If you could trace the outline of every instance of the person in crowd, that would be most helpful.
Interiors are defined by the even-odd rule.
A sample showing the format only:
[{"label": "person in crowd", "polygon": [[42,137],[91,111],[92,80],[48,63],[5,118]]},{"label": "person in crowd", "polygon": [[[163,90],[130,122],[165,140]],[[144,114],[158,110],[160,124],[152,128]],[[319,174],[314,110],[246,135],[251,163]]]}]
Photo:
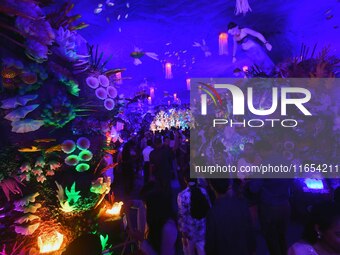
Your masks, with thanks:
[{"label": "person in crowd", "polygon": [[149,158],[150,154],[153,150],[152,144],[152,140],[148,140],[147,142],[147,146],[143,149],[142,153],[143,155],[143,159],[144,163],[143,168],[144,184],[146,184],[149,180],[150,172],[150,160]]},{"label": "person in crowd", "polygon": [[136,240],[141,242],[140,248],[144,255],[173,255],[177,254],[177,235],[178,235],[176,222],[172,208],[171,202],[168,198],[168,195],[156,189],[144,193],[145,194],[146,214],[147,230],[146,234],[142,233],[135,232],[131,232],[130,235]]},{"label": "person in crowd", "polygon": [[334,190],[334,202],[338,205],[340,206],[340,186],[338,187]]},{"label": "person in crowd", "polygon": [[[250,184],[250,191],[253,193],[258,194],[259,204],[259,219],[262,231],[267,244],[270,255],[286,255],[287,253],[286,233],[290,217],[290,205],[289,201],[290,195],[290,189],[293,182],[289,179],[285,179],[275,178],[275,176],[270,176],[273,178],[259,179],[253,179]],[[265,141],[260,141],[255,144],[255,148],[262,158],[261,165],[270,165],[275,166],[284,164],[285,160],[281,155],[276,153],[269,142]]]},{"label": "person in crowd", "polygon": [[186,188],[187,185],[186,185],[184,177],[189,166],[190,158],[190,151],[189,144],[190,146],[189,139],[183,135],[183,137],[180,133],[178,136],[178,146],[177,153],[176,158],[177,156],[177,162],[179,169],[178,176],[178,180],[180,185],[182,189]]},{"label": "person in crowd", "polygon": [[147,148],[147,141],[152,139],[152,136],[150,132],[148,131],[146,132],[145,132],[143,137],[140,142],[140,149],[143,150],[146,146]]},{"label": "person in crowd", "polygon": [[[259,155],[255,152],[254,145],[251,143],[246,143],[244,146],[243,152],[240,158],[237,163],[237,169],[239,169],[242,167],[257,165],[259,164],[261,159],[260,159]],[[247,174],[248,173],[238,172],[237,177],[243,181],[244,181],[244,179],[248,177]]]},{"label": "person in crowd", "polygon": [[162,145],[162,141],[160,137],[156,137],[154,145],[155,145],[155,149],[150,153],[150,178],[154,178],[164,192],[171,194],[171,185],[172,169],[172,165],[173,155],[171,151],[168,147]]},{"label": "person in crowd", "polygon": [[177,166],[175,154],[175,150],[176,150],[174,146],[175,145],[174,140],[171,139],[171,137],[173,137],[172,131],[170,131],[170,134],[166,135],[163,140],[164,140],[163,145],[163,146],[167,148],[171,154],[172,160],[172,164],[171,168],[173,171],[172,173],[175,178],[177,179]]},{"label": "person in crowd", "polygon": [[135,167],[135,163],[136,153],[134,147],[134,143],[131,139],[130,141],[126,142],[123,148],[122,155],[122,173],[124,186],[124,190],[126,194],[130,194],[133,189],[134,179]]},{"label": "person in crowd", "polygon": [[247,203],[244,199],[233,195],[231,181],[227,179],[210,179],[210,184],[216,195],[216,199],[208,213],[206,220],[206,228],[205,249],[206,255],[249,255],[254,254],[256,247],[255,238]]},{"label": "person in crowd", "polygon": [[209,198],[206,190],[197,183],[197,179],[190,179],[189,173],[190,175],[189,169],[187,169],[185,179],[187,186],[183,191],[179,193],[177,198],[178,208],[178,221],[179,229],[182,235],[182,240],[184,255],[204,255],[205,253],[204,249],[205,237],[205,228],[206,230],[205,220],[207,213],[211,206]]},{"label": "person in crowd", "polygon": [[101,255],[102,253],[102,249],[100,240],[98,235],[90,234],[86,234],[80,236],[70,243],[62,254],[63,255]]},{"label": "person in crowd", "polygon": [[[249,189],[249,180],[246,178],[250,177],[250,174],[243,172],[239,172],[238,171],[237,176],[241,183],[240,184],[242,191],[248,202],[249,208],[254,226],[256,226],[257,222],[257,213],[258,209],[257,204],[257,199],[256,194],[253,194]],[[241,167],[253,166],[259,164],[261,160],[260,156],[255,152],[254,145],[253,143],[246,143],[244,146],[243,152],[240,158],[237,163],[237,168],[239,171]]]},{"label": "person in crowd", "polygon": [[336,255],[340,254],[340,210],[339,206],[333,202],[324,202],[313,207],[309,216],[309,220],[305,227],[302,240],[292,245],[288,251],[288,255]]}]

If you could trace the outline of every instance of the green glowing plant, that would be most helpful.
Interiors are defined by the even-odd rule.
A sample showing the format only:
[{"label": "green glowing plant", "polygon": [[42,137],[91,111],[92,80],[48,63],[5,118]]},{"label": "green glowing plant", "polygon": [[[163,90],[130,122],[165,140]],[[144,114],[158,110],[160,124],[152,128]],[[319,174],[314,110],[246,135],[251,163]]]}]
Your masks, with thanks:
[{"label": "green glowing plant", "polygon": [[112,245],[108,246],[108,241],[109,237],[107,233],[105,237],[102,235],[100,235],[100,239],[102,248],[103,251],[107,249],[111,248]]},{"label": "green glowing plant", "polygon": [[60,201],[61,210],[66,213],[68,213],[73,211],[77,208],[74,207],[76,206],[70,205],[68,201],[62,202]]},{"label": "green glowing plant", "polygon": [[71,95],[75,96],[79,96],[80,88],[79,89],[79,84],[74,81],[75,80],[70,80],[63,78],[59,80],[61,81],[60,82],[64,85],[66,86],[67,90]]},{"label": "green glowing plant", "polygon": [[76,183],[74,181],[73,183],[70,190],[69,191],[67,187],[66,186],[65,191],[67,198],[67,202],[70,203],[71,203],[72,200],[74,203],[78,203],[77,202],[81,196],[80,194],[79,196],[80,191],[76,191],[75,188]]},{"label": "green glowing plant", "polygon": [[80,163],[82,164],[78,164],[76,167],[76,171],[81,172],[88,171],[90,167],[89,165],[85,163]]}]

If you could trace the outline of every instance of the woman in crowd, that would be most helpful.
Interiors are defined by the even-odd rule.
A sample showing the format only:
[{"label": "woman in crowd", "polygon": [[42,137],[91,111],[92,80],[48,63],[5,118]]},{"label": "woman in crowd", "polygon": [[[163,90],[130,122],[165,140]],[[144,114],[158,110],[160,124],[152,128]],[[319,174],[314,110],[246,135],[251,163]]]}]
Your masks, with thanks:
[{"label": "woman in crowd", "polygon": [[182,234],[182,238],[183,250],[185,255],[194,255],[196,254],[201,255],[205,255],[204,248],[205,240],[206,216],[211,206],[209,198],[207,192],[203,187],[198,185],[197,179],[190,179],[190,173],[188,168],[184,177],[187,187],[183,191],[179,193],[177,198],[178,206],[178,221],[179,229]]},{"label": "woman in crowd", "polygon": [[326,202],[313,207],[310,216],[310,220],[306,226],[303,235],[303,240],[294,244],[288,251],[288,255],[336,255],[340,254],[340,210],[339,206],[334,203],[330,202]]}]

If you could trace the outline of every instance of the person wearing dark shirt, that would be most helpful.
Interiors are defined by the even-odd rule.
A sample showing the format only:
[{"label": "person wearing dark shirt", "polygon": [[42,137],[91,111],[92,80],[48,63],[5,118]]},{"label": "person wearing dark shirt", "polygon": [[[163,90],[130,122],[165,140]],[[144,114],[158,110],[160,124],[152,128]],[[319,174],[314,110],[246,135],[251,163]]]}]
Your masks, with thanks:
[{"label": "person wearing dark shirt", "polygon": [[209,182],[216,195],[216,199],[212,207],[209,211],[206,220],[206,228],[205,249],[206,255],[250,255],[255,253],[256,241],[252,225],[251,218],[247,202],[243,199],[232,194],[229,189],[231,181],[224,179],[214,179]]},{"label": "person wearing dark shirt", "polygon": [[126,194],[130,194],[133,189],[134,179],[135,156],[136,154],[134,148],[135,143],[131,140],[124,145],[122,153],[122,173],[124,186],[124,190]]},{"label": "person wearing dark shirt", "polygon": [[[260,179],[252,180],[250,187],[251,191],[259,195],[259,218],[262,230],[270,255],[286,255],[287,251],[286,234],[290,217],[290,205],[289,201],[290,193],[290,188],[293,182],[289,179],[268,178],[266,179]],[[265,165],[271,164],[272,166],[284,164],[285,160],[282,156],[274,152],[273,151],[271,144],[265,141],[260,141],[254,146],[262,159],[262,164]]]},{"label": "person wearing dark shirt", "polygon": [[155,148],[150,154],[150,176],[155,179],[155,180],[159,185],[164,192],[168,194],[172,193],[171,192],[171,185],[172,169],[172,165],[173,155],[171,149],[166,146],[163,146],[162,143],[161,138],[156,138],[154,144],[155,144]]}]

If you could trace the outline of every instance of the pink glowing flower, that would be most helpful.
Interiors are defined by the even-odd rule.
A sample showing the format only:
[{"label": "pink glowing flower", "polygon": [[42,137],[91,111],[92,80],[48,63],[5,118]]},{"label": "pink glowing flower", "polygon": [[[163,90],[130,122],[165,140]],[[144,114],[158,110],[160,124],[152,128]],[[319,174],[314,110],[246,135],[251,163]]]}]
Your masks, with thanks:
[{"label": "pink glowing flower", "polygon": [[59,169],[61,167],[61,163],[53,161],[52,161],[48,163],[50,167],[50,170],[54,170],[52,171]]},{"label": "pink glowing flower", "polygon": [[55,175],[55,172],[52,170],[47,170],[46,172],[46,176],[51,176]]},{"label": "pink glowing flower", "polygon": [[32,172],[36,177],[37,175],[40,176],[43,172],[43,171],[41,167],[36,167],[34,168],[33,168]]},{"label": "pink glowing flower", "polygon": [[46,182],[46,177],[43,175],[41,175],[37,177],[37,182],[44,183],[45,180]]},{"label": "pink glowing flower", "polygon": [[31,170],[31,167],[29,163],[27,162],[26,162],[20,167],[21,173],[28,172]]},{"label": "pink glowing flower", "polygon": [[35,167],[39,167],[43,168],[45,166],[45,162],[43,157],[38,157],[38,158],[35,164]]},{"label": "pink glowing flower", "polygon": [[19,177],[19,178],[21,182],[24,181],[28,181],[26,182],[30,181],[30,174],[28,173],[24,174],[21,174]]}]

